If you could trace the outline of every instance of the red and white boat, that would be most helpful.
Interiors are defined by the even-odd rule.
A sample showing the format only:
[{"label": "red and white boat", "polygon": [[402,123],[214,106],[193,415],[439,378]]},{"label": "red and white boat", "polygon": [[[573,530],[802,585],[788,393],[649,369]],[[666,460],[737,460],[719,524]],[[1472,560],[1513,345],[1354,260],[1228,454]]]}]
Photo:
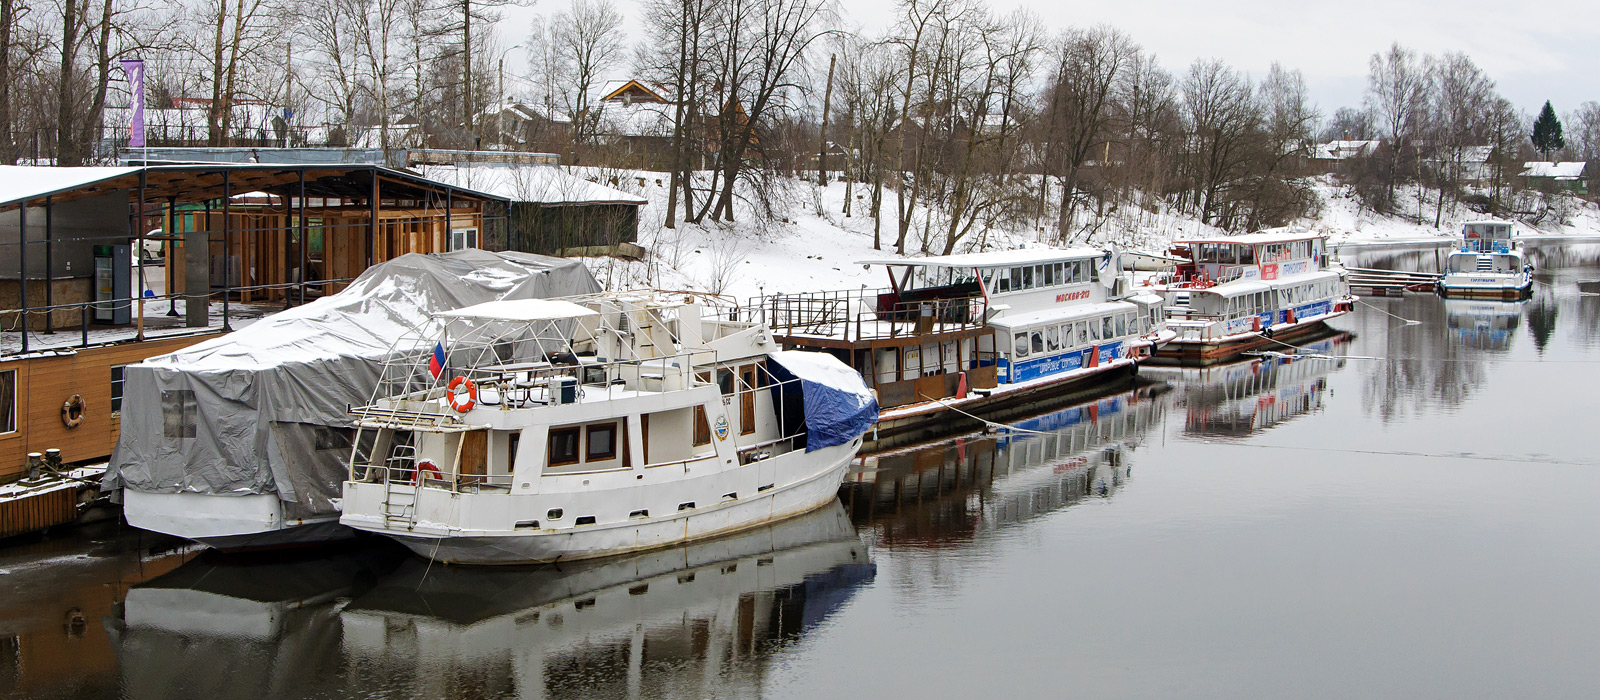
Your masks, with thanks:
[{"label": "red and white boat", "polygon": [[1357,298],[1350,293],[1345,270],[1329,261],[1326,236],[1313,232],[1273,232],[1178,241],[1170,254],[1184,260],[1168,275],[1157,278],[1151,289],[1166,299],[1168,326],[1178,336],[1161,347],[1153,361],[1186,364],[1207,364],[1234,358],[1245,352],[1262,348],[1280,348],[1286,343],[1327,332],[1326,321],[1349,312]]}]

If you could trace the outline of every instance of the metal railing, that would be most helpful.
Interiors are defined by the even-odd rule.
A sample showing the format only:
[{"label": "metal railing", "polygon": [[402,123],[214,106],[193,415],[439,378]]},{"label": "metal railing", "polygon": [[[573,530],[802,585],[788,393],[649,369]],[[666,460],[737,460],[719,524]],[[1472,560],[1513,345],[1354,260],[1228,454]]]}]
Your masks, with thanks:
[{"label": "metal railing", "polygon": [[742,309],[747,321],[765,323],[775,334],[825,337],[853,341],[893,338],[977,329],[985,326],[987,303],[982,296],[901,300],[889,289],[861,289],[772,295],[752,300]]}]

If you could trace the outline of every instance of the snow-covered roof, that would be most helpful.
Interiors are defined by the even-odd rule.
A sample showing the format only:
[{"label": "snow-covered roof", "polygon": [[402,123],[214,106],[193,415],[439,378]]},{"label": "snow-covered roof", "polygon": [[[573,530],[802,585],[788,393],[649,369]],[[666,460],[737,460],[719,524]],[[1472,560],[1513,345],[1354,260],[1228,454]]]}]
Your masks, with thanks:
[{"label": "snow-covered roof", "polygon": [[1030,248],[918,258],[893,258],[861,260],[855,264],[872,265],[894,265],[959,268],[976,268],[1048,263],[1052,262],[1102,257],[1106,253],[1098,249],[1083,247],[1071,248]]},{"label": "snow-covered roof", "polygon": [[1177,240],[1175,244],[1212,243],[1239,244],[1264,244],[1326,238],[1326,234],[1313,231],[1292,232],[1284,231],[1268,231],[1241,235]]},{"label": "snow-covered roof", "polygon": [[670,104],[647,102],[637,102],[630,104],[615,102],[607,102],[600,108],[598,134],[610,136],[667,136],[671,134],[675,107]]},{"label": "snow-covered roof", "polygon": [[1312,148],[1312,157],[1321,159],[1342,160],[1368,154],[1377,148],[1381,142],[1374,140],[1337,140],[1317,145]]},{"label": "snow-covered roof", "polygon": [[434,315],[441,317],[466,319],[526,322],[560,320],[598,315],[596,311],[568,301],[532,298],[518,299],[504,299],[485,302],[463,308],[440,312]]},{"label": "snow-covered roof", "polygon": [[521,165],[484,164],[464,166],[444,165],[420,166],[416,169],[427,179],[484,192],[516,202],[532,202],[544,204],[623,204],[642,205],[647,203],[646,198],[617,189],[584,180],[557,166],[543,165]]},{"label": "snow-covered roof", "polygon": [[1522,177],[1550,178],[1558,180],[1574,180],[1583,176],[1587,162],[1578,161],[1574,162],[1524,162]]},{"label": "snow-covered roof", "polygon": [[990,320],[990,325],[1008,329],[1023,328],[1046,322],[1064,322],[1086,317],[1096,317],[1113,313],[1134,311],[1133,307],[1123,302],[1104,302],[1077,306],[1049,309],[1018,314],[1006,314]]},{"label": "snow-covered roof", "polygon": [[138,172],[138,167],[49,167],[0,165],[0,204],[33,199]]}]

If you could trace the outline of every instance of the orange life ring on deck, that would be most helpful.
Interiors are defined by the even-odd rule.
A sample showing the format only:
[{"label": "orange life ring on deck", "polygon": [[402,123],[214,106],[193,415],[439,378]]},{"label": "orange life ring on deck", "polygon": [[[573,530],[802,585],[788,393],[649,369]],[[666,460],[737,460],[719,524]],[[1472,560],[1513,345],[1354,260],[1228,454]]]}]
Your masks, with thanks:
[{"label": "orange life ring on deck", "polygon": [[424,477],[423,472],[432,472],[432,478],[439,480],[443,480],[444,478],[441,470],[435,463],[429,460],[423,460],[417,463],[413,478],[413,484],[421,484]]},{"label": "orange life ring on deck", "polygon": [[[446,398],[450,406],[459,413],[465,413],[471,410],[476,404],[478,397],[476,386],[472,380],[462,376],[456,376],[448,385]],[[462,403],[458,403],[458,398],[462,395],[457,391],[463,387],[465,388],[466,400]]]},{"label": "orange life ring on deck", "polygon": [[82,422],[85,409],[85,402],[80,394],[73,394],[63,404],[61,410],[61,420],[68,429],[74,428]]}]

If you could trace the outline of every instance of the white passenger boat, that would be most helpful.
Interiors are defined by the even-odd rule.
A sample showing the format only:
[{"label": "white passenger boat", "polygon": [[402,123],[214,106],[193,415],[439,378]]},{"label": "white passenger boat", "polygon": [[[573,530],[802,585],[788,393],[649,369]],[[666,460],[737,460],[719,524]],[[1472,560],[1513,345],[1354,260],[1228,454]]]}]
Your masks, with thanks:
[{"label": "white passenger boat", "polygon": [[343,524],[389,536],[435,560],[462,563],[530,563],[580,559],[664,546],[747,528],[812,510],[834,500],[846,465],[854,457],[879,408],[857,373],[827,354],[779,351],[761,324],[728,320],[731,312],[684,294],[631,293],[569,299],[492,302],[437,314],[404,361],[389,364],[373,403],[357,409],[359,431],[344,488]]},{"label": "white passenger boat", "polygon": [[1257,348],[1272,347],[1327,330],[1325,321],[1349,312],[1357,298],[1350,294],[1345,272],[1329,262],[1325,236],[1315,233],[1274,232],[1178,242],[1172,253],[1188,260],[1152,288],[1166,300],[1170,327],[1178,336],[1162,347],[1157,359],[1187,364],[1202,364],[1223,361]]},{"label": "white passenger boat", "polygon": [[1525,298],[1531,294],[1533,266],[1518,249],[1511,236],[1513,224],[1504,221],[1487,220],[1466,222],[1462,230],[1462,243],[1459,250],[1449,255],[1444,273],[1439,283],[1439,293],[1448,298],[1480,298],[1513,300]]},{"label": "white passenger boat", "polygon": [[855,367],[877,393],[882,411],[868,446],[877,449],[974,427],[961,416],[997,420],[1022,413],[1038,413],[1051,402],[1085,398],[1084,392],[1116,379],[1127,381],[1158,344],[1168,339],[1160,296],[1131,290],[1131,277],[1121,273],[1117,254],[1090,248],[1031,248],[911,259],[866,260],[858,264],[883,267],[889,272],[889,288],[773,295],[750,304],[746,311],[769,324],[785,347],[828,351]]}]

